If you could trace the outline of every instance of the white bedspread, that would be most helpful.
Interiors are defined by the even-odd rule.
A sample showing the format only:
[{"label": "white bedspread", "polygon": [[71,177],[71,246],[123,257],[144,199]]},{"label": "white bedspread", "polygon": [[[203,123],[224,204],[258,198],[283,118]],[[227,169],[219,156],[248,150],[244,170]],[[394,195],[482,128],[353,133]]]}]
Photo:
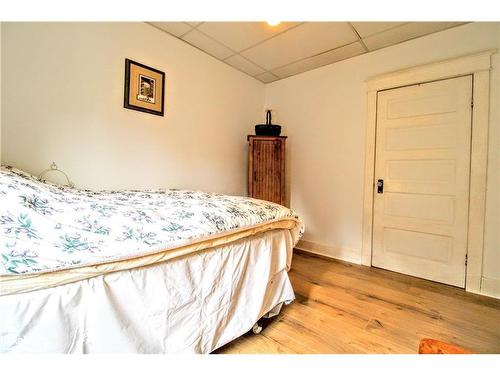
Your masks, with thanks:
[{"label": "white bedspread", "polygon": [[76,282],[36,291],[0,297],[0,352],[96,353],[101,352],[167,353],[208,353],[247,332],[258,319],[281,303],[293,300],[294,296],[287,274],[291,259],[293,240],[289,230],[274,230],[212,249],[146,267],[107,274]]}]

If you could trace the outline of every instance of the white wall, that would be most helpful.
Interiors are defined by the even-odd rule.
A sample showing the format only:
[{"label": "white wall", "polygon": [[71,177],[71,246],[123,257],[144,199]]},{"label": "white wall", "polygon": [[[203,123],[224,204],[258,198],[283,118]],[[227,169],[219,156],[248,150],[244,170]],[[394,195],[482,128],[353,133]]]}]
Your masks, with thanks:
[{"label": "white wall", "polygon": [[[2,110],[2,162],[38,174],[54,160],[69,174],[77,186],[92,188],[143,188],[170,187],[209,190],[232,194],[246,194],[246,137],[249,127],[262,116],[264,85],[202,52],[144,23],[3,23],[2,42],[3,95]],[[126,57],[164,71],[166,75],[166,105],[165,118],[123,108],[124,62]]]},{"label": "white wall", "polygon": [[[500,59],[497,53],[497,60],[495,60],[495,68],[492,74],[492,79],[490,89],[490,93],[492,100],[490,107],[489,152],[488,159],[487,203],[486,210],[485,235],[482,288],[489,294],[495,295],[500,298]],[[498,42],[497,47],[500,51],[500,25],[497,29]]]},{"label": "white wall", "polygon": [[[288,149],[291,160],[290,166],[291,204],[305,220],[306,230],[303,246],[324,254],[360,263],[361,256],[364,161],[366,114],[366,80],[374,76],[402,69],[488,49],[500,47],[500,29],[498,23],[475,23],[448,30],[360,56],[266,85],[266,107],[274,109],[277,122],[281,123],[288,138]],[[494,67],[491,80],[491,106],[487,204],[483,274],[493,285],[500,280],[499,215],[499,80],[498,53],[493,58]]]}]

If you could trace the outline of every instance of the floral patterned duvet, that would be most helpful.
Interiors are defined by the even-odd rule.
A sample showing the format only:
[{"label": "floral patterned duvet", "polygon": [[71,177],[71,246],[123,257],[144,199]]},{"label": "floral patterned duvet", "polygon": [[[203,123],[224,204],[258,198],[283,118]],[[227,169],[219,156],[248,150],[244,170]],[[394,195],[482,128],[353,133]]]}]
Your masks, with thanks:
[{"label": "floral patterned duvet", "polygon": [[119,259],[194,242],[212,235],[285,218],[299,218],[292,210],[276,204],[249,198],[194,191],[177,190],[145,191],[101,191],[97,192],[64,187],[45,182],[12,167],[2,166],[0,170],[0,275],[8,275],[40,273],[100,263],[110,260]]}]

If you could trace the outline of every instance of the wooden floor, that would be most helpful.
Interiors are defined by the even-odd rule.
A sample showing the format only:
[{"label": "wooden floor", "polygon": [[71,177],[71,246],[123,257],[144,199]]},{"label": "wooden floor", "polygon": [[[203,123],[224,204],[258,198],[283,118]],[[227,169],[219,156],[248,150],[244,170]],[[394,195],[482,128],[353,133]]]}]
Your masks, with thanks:
[{"label": "wooden floor", "polygon": [[296,295],[296,301],[283,308],[279,316],[269,320],[268,324],[260,335],[248,333],[217,351],[217,353],[417,353],[420,339],[431,338],[455,344],[479,353],[500,353],[500,300],[467,293],[461,289],[380,269],[360,266],[339,261],[323,259],[302,253],[295,253],[290,276]]}]

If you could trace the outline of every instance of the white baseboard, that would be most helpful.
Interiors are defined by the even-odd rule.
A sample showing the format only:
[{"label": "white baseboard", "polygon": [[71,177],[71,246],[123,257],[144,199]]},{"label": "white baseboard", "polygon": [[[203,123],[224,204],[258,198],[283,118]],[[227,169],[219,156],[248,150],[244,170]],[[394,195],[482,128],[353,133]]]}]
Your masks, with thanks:
[{"label": "white baseboard", "polygon": [[499,299],[500,297],[500,281],[499,279],[489,278],[483,276],[481,279],[481,289],[480,294],[491,297]]},{"label": "white baseboard", "polygon": [[317,243],[315,242],[304,240],[300,240],[295,248],[311,253],[334,259],[350,262],[350,263],[361,264],[361,250],[356,250],[351,248],[341,247],[335,247]]}]

